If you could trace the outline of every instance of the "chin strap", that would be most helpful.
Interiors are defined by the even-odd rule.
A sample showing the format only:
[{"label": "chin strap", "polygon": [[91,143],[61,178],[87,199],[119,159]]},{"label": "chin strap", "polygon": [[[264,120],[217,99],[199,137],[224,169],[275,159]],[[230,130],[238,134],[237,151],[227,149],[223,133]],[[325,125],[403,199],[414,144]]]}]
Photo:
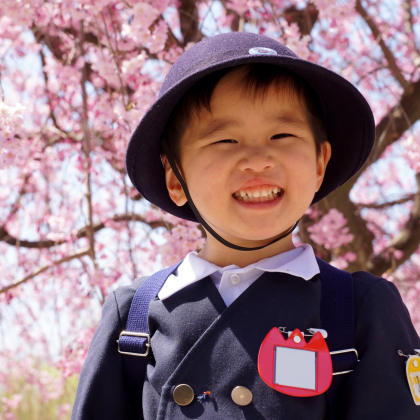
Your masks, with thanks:
[{"label": "chin strap", "polygon": [[162,143],[163,149],[171,167],[174,173],[181,185],[186,196],[188,203],[190,207],[197,219],[210,234],[217,240],[224,245],[230,248],[241,251],[252,251],[262,249],[272,244],[277,242],[291,234],[295,229],[299,223],[299,219],[287,232],[287,233],[275,239],[266,245],[255,247],[250,248],[237,245],[231,243],[222,237],[216,232],[212,229],[201,215],[197,209],[190,195],[187,187],[174,161],[167,145],[163,139]]}]

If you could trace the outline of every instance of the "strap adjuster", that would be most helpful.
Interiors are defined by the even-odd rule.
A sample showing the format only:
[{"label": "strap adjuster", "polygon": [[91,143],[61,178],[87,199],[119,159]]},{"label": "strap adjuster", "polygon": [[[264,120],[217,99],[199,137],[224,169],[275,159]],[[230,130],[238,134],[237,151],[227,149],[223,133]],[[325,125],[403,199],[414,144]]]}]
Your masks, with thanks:
[{"label": "strap adjuster", "polygon": [[144,357],[148,356],[150,348],[150,335],[146,333],[144,333],[132,332],[123,330],[120,334],[119,337],[120,338],[123,336],[127,336],[140,337],[147,338],[147,342],[145,343],[146,349],[145,353],[139,353],[125,352],[120,350],[119,344],[119,340],[117,340],[118,348],[118,352],[121,354],[136,356]]},{"label": "strap adjuster", "polygon": [[[346,353],[353,352],[356,354],[357,362],[359,362],[357,349],[353,348],[350,348],[352,349],[348,349],[335,351],[330,352],[330,356],[331,355]],[[333,375],[338,375],[352,372],[354,370],[346,370],[348,371],[334,372]]]}]

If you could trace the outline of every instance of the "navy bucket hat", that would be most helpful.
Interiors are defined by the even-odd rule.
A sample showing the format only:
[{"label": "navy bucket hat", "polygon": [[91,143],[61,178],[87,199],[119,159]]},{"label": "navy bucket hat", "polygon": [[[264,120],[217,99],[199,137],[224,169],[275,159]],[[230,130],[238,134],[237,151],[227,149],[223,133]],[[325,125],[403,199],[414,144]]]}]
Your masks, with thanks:
[{"label": "navy bucket hat", "polygon": [[188,203],[179,208],[169,197],[165,181],[165,174],[160,155],[161,151],[161,138],[167,121],[175,106],[188,89],[203,77],[218,70],[253,63],[264,63],[277,65],[288,69],[298,74],[308,81],[317,93],[323,106],[324,122],[328,140],[331,144],[332,154],[320,190],[315,194],[312,204],[317,202],[339,187],[356,174],[366,161],[373,147],[375,136],[375,125],[371,109],[362,94],[347,80],[326,68],[302,59],[282,44],[266,36],[242,32],[232,32],[205,39],[191,47],[174,64],[163,82],[158,98],[141,120],[130,140],[126,154],[126,166],[127,172],[134,186],[147,200],[168,212],[181,218],[198,222]]}]

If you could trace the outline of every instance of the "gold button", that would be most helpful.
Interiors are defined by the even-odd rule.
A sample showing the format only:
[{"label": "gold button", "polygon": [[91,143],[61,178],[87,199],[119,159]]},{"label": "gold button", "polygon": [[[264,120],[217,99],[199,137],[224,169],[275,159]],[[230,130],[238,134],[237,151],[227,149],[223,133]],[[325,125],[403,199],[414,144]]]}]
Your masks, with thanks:
[{"label": "gold button", "polygon": [[241,406],[245,406],[251,403],[253,397],[252,393],[248,388],[241,386],[237,386],[232,390],[231,397],[234,402],[238,405]]},{"label": "gold button", "polygon": [[176,404],[180,406],[186,406],[190,404],[193,400],[194,398],[194,392],[192,388],[188,385],[186,384],[181,384],[177,386],[176,386],[173,392],[173,398]]}]

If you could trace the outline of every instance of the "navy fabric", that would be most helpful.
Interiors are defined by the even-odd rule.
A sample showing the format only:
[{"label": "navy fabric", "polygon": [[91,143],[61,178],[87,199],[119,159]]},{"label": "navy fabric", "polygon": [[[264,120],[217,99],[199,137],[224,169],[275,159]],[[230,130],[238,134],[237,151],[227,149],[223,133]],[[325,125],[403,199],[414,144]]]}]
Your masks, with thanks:
[{"label": "navy fabric", "polygon": [[[148,317],[149,306],[151,301],[156,297],[166,280],[177,268],[182,262],[160,271],[151,276],[140,286],[135,295],[132,302],[125,330],[127,332],[135,332],[149,334]],[[145,374],[148,361],[147,357],[139,356],[125,355],[124,365],[127,377],[132,386],[141,389]],[[121,351],[126,352],[142,354],[146,354],[148,349],[146,345],[149,341],[147,337],[140,337],[124,335],[119,338],[118,344]]]},{"label": "navy fabric", "polygon": [[[328,336],[326,340],[330,352],[357,348],[356,347],[355,329],[356,331],[354,288],[352,275],[346,271],[340,270],[320,259],[316,258],[321,272],[321,298],[320,311],[321,323],[324,329],[328,332]],[[352,370],[356,367],[357,361],[357,355],[353,352],[331,355],[334,373]],[[327,391],[331,419],[337,420],[338,404],[337,397],[341,386],[345,380],[341,375],[348,375],[348,373],[335,376],[330,387]]]},{"label": "navy fabric", "polygon": [[[321,298],[321,322],[324,329],[328,332],[328,336],[326,340],[330,352],[355,348],[355,312],[353,280],[351,274],[345,271],[337,269],[319,258],[316,259],[320,268],[322,289]],[[332,355],[333,371],[338,372],[353,370],[357,362],[357,357],[354,351],[342,354]]]},{"label": "navy fabric", "polygon": [[[305,78],[313,87],[318,94],[322,104],[327,136],[332,148],[332,153],[321,188],[315,195],[313,203],[318,201],[336,189],[350,178],[361,168],[368,157],[374,144],[375,126],[372,112],[366,100],[352,84],[337,74],[317,64],[301,59],[289,49],[277,41],[266,36],[242,32],[222,34],[202,40],[184,53],[171,68],[164,81],[157,100],[143,117],[132,136],[126,152],[126,166],[127,172],[134,186],[146,199],[168,212],[184,219],[198,221],[188,204],[178,207],[169,197],[165,182],[164,171],[160,157],[160,143],[165,125],[174,107],[188,89],[205,76],[217,70],[252,63],[263,63],[272,64],[287,68]],[[277,55],[253,55],[248,52],[252,47],[265,47],[276,51]]]},{"label": "navy fabric", "polygon": [[[325,420],[329,418],[326,394],[309,398],[297,398],[276,392],[261,381],[256,364],[259,347],[264,337],[273,326],[305,329],[311,327],[322,327],[320,317],[321,282],[319,276],[307,281],[287,274],[265,273],[227,309],[213,281],[208,277],[181,290],[163,301],[156,299],[149,304],[149,324],[153,352],[148,364],[142,397],[138,392],[133,392],[124,374],[123,363],[124,356],[118,353],[116,341],[121,330],[125,329],[132,299],[144,279],[137,279],[131,284],[111,292],[104,305],[102,319],[92,341],[80,378],[71,420],[154,420],[158,419],[243,420],[291,420],[298,419]],[[413,326],[408,312],[394,284],[365,272],[352,273],[356,311],[356,344],[360,360],[351,374],[334,376],[333,385],[337,384],[336,403],[338,420],[411,420],[420,418],[420,407],[414,404],[405,375],[405,358],[396,355],[399,348],[407,355],[420,346],[420,340]],[[212,390],[211,397],[204,401],[196,399],[188,407],[178,407],[172,399],[173,388],[180,383],[188,383],[196,393]],[[235,405],[230,398],[230,391],[237,385],[247,386],[254,395],[253,403],[243,408]]]}]

